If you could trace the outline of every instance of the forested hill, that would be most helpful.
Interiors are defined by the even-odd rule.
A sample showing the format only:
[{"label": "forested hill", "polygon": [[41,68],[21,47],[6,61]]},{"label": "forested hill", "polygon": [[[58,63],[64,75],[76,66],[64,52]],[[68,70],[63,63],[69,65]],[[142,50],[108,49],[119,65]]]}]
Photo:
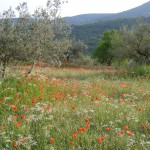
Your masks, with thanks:
[{"label": "forested hill", "polygon": [[120,18],[136,18],[141,16],[144,17],[150,17],[150,1],[146,3],[145,3],[142,5],[137,7],[120,13],[112,14],[84,14],[71,17],[64,17],[64,21],[65,19],[69,24],[74,25],[81,25],[91,23],[97,22],[101,20],[101,21],[108,20],[112,20]]},{"label": "forested hill", "polygon": [[[83,41],[88,45],[88,50],[90,54],[91,52],[95,47],[100,38],[104,31],[108,30],[109,29],[119,29],[121,26],[126,25],[131,26],[135,24],[137,20],[137,18],[127,18],[125,19],[108,20],[106,21],[100,21],[96,23],[89,24],[83,25],[73,25],[72,28],[72,35],[76,37],[75,38],[79,39]],[[146,17],[142,19],[144,20],[144,22],[150,23],[150,17]]]},{"label": "forested hill", "polygon": [[80,25],[87,24],[91,23],[96,22],[99,20],[105,20],[106,18],[111,16],[113,14],[109,14],[105,13],[107,14],[84,14],[71,17],[65,17],[63,18],[68,24],[73,25]]},{"label": "forested hill", "polygon": [[108,19],[112,19],[121,18],[130,18],[145,17],[150,17],[150,0],[149,2],[145,3],[142,5],[132,9],[119,13],[116,14],[110,17],[110,18],[108,16]]}]

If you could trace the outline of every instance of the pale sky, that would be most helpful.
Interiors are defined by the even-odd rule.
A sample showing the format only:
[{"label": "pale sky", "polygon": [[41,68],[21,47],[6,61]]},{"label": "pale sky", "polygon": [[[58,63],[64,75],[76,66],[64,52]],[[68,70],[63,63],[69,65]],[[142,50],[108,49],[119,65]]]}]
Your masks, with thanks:
[{"label": "pale sky", "polygon": [[[138,6],[146,2],[150,1],[150,0],[68,0],[68,3],[64,5],[63,6],[61,12],[61,16],[72,16],[81,14],[92,13],[115,13],[124,11]],[[31,13],[39,6],[45,6],[47,0],[0,0],[0,10],[1,14],[4,10],[8,10],[8,9],[11,5],[14,10],[21,2],[27,2],[28,6],[29,9]]]}]

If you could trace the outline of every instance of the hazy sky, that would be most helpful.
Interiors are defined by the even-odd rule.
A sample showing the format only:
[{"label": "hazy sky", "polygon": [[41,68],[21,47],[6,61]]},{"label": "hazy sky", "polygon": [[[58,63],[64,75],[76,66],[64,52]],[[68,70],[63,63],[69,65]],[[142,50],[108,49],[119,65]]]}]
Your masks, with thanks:
[{"label": "hazy sky", "polygon": [[[150,1],[150,0],[68,0],[68,4],[66,4],[62,7],[62,11],[61,16],[72,16],[80,14],[91,13],[115,13],[127,10],[133,8],[142,4],[146,2]],[[24,2],[24,1],[28,3],[28,7],[31,12],[33,12],[34,9],[39,6],[43,6],[46,4],[47,0],[0,0],[0,12],[3,12],[3,10],[7,10],[11,5],[14,10],[19,3]]]}]

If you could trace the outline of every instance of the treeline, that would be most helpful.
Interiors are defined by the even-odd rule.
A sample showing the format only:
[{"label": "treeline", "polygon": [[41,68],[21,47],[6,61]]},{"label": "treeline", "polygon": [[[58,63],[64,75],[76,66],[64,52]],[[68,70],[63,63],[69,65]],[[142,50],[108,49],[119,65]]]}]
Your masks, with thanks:
[{"label": "treeline", "polygon": [[[126,25],[130,27],[133,25],[137,24],[136,23],[137,18],[133,19],[134,18],[128,18],[124,19],[118,19],[114,20],[100,21],[96,23],[89,24],[83,25],[76,25],[72,26],[72,35],[76,37],[75,38],[79,39],[85,42],[86,45],[87,43],[88,48],[88,52],[91,54],[102,35],[104,31],[111,29],[120,29],[120,27]],[[150,17],[143,17],[143,21],[149,23],[150,23]]]},{"label": "treeline", "polygon": [[[150,47],[149,43],[150,38],[149,34],[150,34],[149,28],[150,22],[150,18],[143,18],[143,23],[136,24],[136,19],[122,19],[100,22],[98,23],[80,26],[73,26],[72,28],[60,17],[59,12],[61,7],[63,3],[61,0],[48,0],[45,7],[40,7],[35,10],[32,15],[28,10],[27,3],[21,3],[16,9],[20,17],[16,18],[15,12],[11,8],[0,15],[0,70],[2,78],[5,78],[6,67],[20,61],[25,63],[29,62],[31,67],[26,74],[27,75],[31,73],[35,65],[40,61],[44,63],[48,64],[52,66],[61,66],[63,61],[64,62],[74,63],[78,65],[84,65],[95,62],[90,57],[85,55],[87,48],[91,53],[94,48],[93,58],[97,60],[99,63],[111,65],[114,60],[119,61],[127,59],[136,62],[141,63],[145,63],[149,64]],[[110,29],[117,29],[112,31],[106,31]]]},{"label": "treeline", "polygon": [[[52,66],[60,66],[65,59],[69,60],[72,55],[77,56],[79,55],[80,49],[85,49],[86,45],[82,41],[70,38],[71,30],[70,26],[65,23],[62,19],[59,14],[60,9],[63,3],[61,0],[48,0],[45,7],[40,7],[35,10],[32,15],[28,10],[27,3],[23,3],[19,5],[16,9],[19,15],[20,16],[16,19],[15,11],[10,8],[9,10],[3,12],[0,16],[0,61],[1,65],[0,69],[3,79],[5,76],[6,67],[11,64],[15,61],[19,62],[20,61],[30,62],[32,65],[27,74],[30,74],[32,70],[38,61],[43,61],[41,62],[49,64]],[[78,47],[78,50],[75,48]]]},{"label": "treeline", "polygon": [[94,57],[97,61],[98,62],[102,64],[106,64],[110,66],[111,64],[116,62],[120,63],[126,61],[131,62],[129,63],[144,64],[150,64],[150,25],[149,23],[145,23],[142,19],[138,19],[136,23],[137,24],[135,24],[131,26],[123,26],[118,30],[108,30],[104,32],[96,47],[93,52],[93,59]]}]

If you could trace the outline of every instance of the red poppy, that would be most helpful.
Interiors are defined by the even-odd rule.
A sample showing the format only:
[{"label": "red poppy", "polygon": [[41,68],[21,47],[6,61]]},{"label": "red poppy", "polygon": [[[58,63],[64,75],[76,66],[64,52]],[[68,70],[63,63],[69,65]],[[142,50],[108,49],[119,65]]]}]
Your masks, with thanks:
[{"label": "red poppy", "polygon": [[110,131],[111,130],[108,126],[106,129],[106,131]]},{"label": "red poppy", "polygon": [[52,143],[54,142],[54,138],[50,138],[49,142],[50,140],[50,143]]},{"label": "red poppy", "polygon": [[76,144],[72,141],[69,143],[72,145]]},{"label": "red poppy", "polygon": [[21,116],[22,119],[26,119],[26,116],[24,115]]},{"label": "red poppy", "polygon": [[15,141],[13,143],[13,147],[17,147],[18,143],[19,142]]},{"label": "red poppy", "polygon": [[118,133],[119,137],[120,135],[124,135],[126,133],[122,130]]},{"label": "red poppy", "polygon": [[87,123],[86,128],[90,128],[90,126],[92,125],[88,124]]},{"label": "red poppy", "polygon": [[49,110],[51,107],[52,106],[49,106],[45,107]]},{"label": "red poppy", "polygon": [[74,132],[73,137],[76,138],[77,138],[77,132]]},{"label": "red poppy", "polygon": [[122,98],[123,97],[127,94],[121,94]]},{"label": "red poppy", "polygon": [[43,97],[41,96],[38,98],[41,100],[43,100]]},{"label": "red poppy", "polygon": [[85,119],[85,123],[86,121],[88,124],[89,120],[90,119]]},{"label": "red poppy", "polygon": [[97,96],[96,99],[97,101],[100,100]]},{"label": "red poppy", "polygon": [[87,130],[84,128],[79,128],[80,133],[81,132],[85,132]]},{"label": "red poppy", "polygon": [[16,123],[16,127],[18,127],[23,123],[19,121]]},{"label": "red poppy", "polygon": [[127,126],[122,127],[126,130],[128,130],[130,128]]},{"label": "red poppy", "polygon": [[33,100],[32,103],[33,106],[35,104]]},{"label": "red poppy", "polygon": [[137,109],[140,111],[142,111],[142,108]]},{"label": "red poppy", "polygon": [[91,98],[91,101],[94,101],[94,98]]},{"label": "red poppy", "polygon": [[129,131],[127,132],[128,136],[132,136],[133,134],[133,133]]},{"label": "red poppy", "polygon": [[72,106],[72,109],[75,109],[75,106]]},{"label": "red poppy", "polygon": [[105,139],[104,135],[102,138],[101,136],[98,140],[98,143],[100,143]]},{"label": "red poppy", "polygon": [[125,102],[125,100],[121,99],[119,100],[117,101],[119,102]]},{"label": "red poppy", "polygon": [[14,111],[17,111],[17,106],[14,105],[12,106]]},{"label": "red poppy", "polygon": [[56,93],[55,96],[56,98],[60,98],[61,96],[61,94],[60,93]]},{"label": "red poppy", "polygon": [[142,125],[141,128],[143,129],[148,128],[144,125]]}]

